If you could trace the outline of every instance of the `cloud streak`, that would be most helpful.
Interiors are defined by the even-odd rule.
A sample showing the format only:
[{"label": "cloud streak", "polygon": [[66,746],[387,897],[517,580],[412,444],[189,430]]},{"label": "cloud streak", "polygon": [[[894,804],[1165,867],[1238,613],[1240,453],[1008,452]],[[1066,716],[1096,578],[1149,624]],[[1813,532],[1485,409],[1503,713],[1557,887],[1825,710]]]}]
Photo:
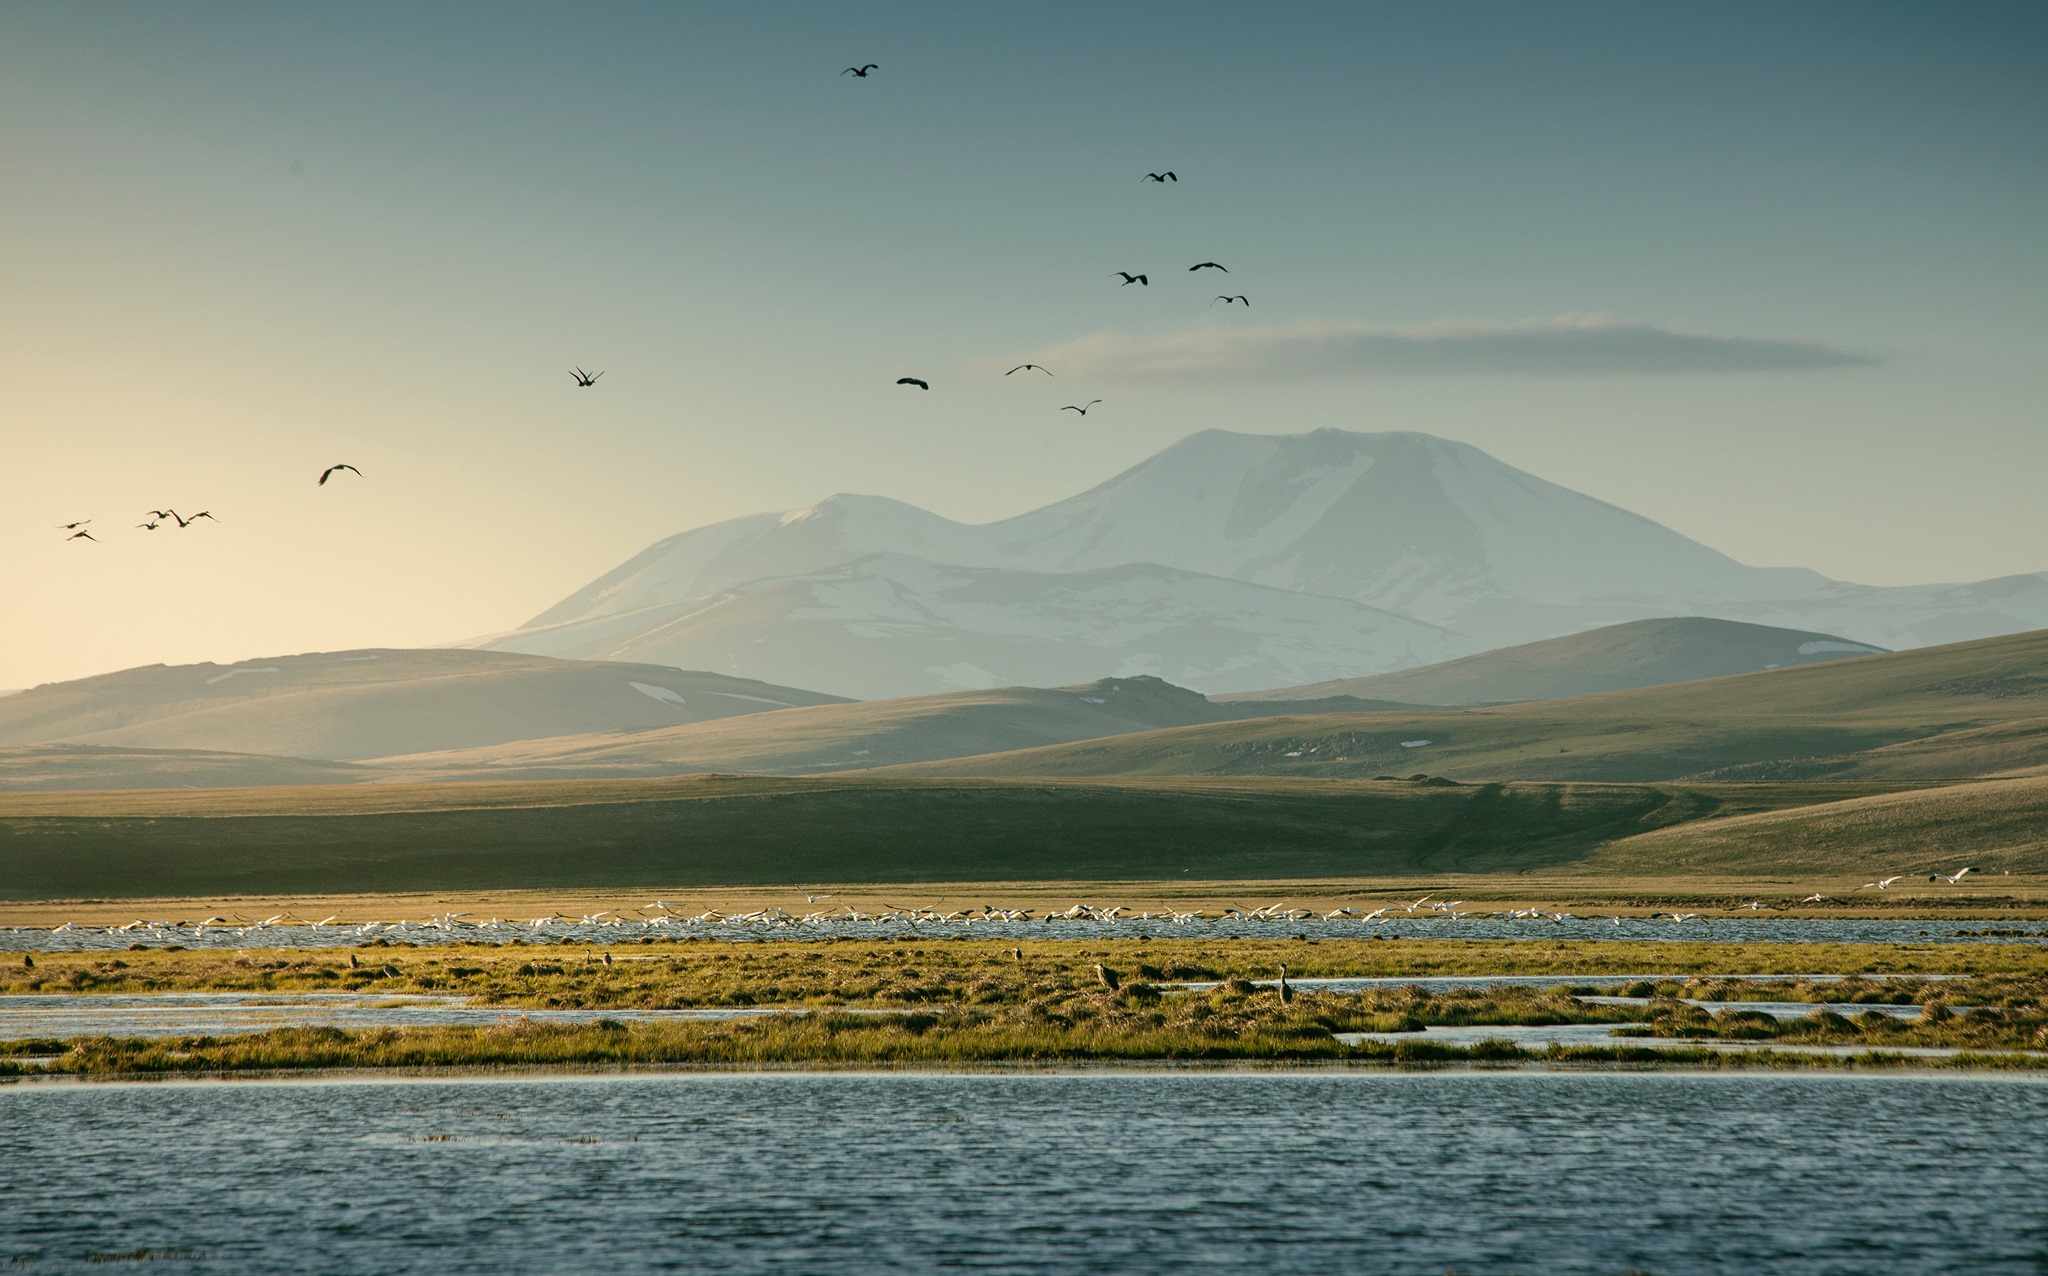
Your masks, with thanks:
[{"label": "cloud streak", "polygon": [[1450,323],[1395,328],[1321,321],[1262,327],[1207,326],[1147,338],[1103,332],[1039,351],[1030,357],[1068,375],[1081,374],[1112,381],[1263,381],[1408,375],[1604,377],[1795,371],[1875,366],[1878,358],[1808,341],[1700,334],[1596,315],[1572,315],[1510,324]]}]

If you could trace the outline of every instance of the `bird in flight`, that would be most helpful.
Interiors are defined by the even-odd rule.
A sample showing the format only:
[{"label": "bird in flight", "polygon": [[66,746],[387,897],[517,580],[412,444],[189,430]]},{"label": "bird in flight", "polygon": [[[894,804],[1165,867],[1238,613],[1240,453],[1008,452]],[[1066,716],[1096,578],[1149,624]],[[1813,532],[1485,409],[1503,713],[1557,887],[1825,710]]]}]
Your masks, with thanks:
[{"label": "bird in flight", "polygon": [[70,531],[79,529],[94,520],[91,519],[76,521],[59,526],[59,530],[65,530]]},{"label": "bird in flight", "polygon": [[929,390],[929,384],[924,380],[918,378],[906,376],[898,379],[895,384],[902,385],[911,385],[924,390]]},{"label": "bird in flight", "polygon": [[1041,366],[1034,363],[1028,363],[1011,368],[1005,375],[1013,375],[1015,372],[1023,370],[1037,370],[1045,373],[1049,376],[1053,375],[1046,369]]},{"label": "bird in flight", "polygon": [[1149,277],[1145,274],[1134,274],[1130,272],[1120,270],[1112,272],[1121,275],[1124,281],[1123,286],[1127,286],[1134,282],[1144,286],[1149,286]]},{"label": "bird in flight", "polygon": [[158,529],[161,524],[159,520],[152,518],[144,523],[135,525],[138,529],[154,531]]},{"label": "bird in flight", "polygon": [[81,529],[76,531],[70,536],[66,538],[67,540],[86,539],[98,543],[96,538],[91,535],[89,531]]},{"label": "bird in flight", "polygon": [[603,371],[593,374],[585,373],[579,366],[569,373],[575,379],[578,386],[586,388],[594,386],[596,380],[603,375]]},{"label": "bird in flight", "polygon": [[1190,272],[1197,271],[1204,268],[1214,268],[1229,273],[1227,268],[1216,262],[1212,261],[1205,261],[1194,265],[1188,268]]},{"label": "bird in flight", "polygon": [[1902,874],[1890,877],[1869,883],[1858,889],[1867,889],[1874,888],[1882,890],[1888,889],[1891,885],[1902,879]]},{"label": "bird in flight", "polygon": [[331,475],[338,471],[346,470],[360,477],[361,473],[355,466],[343,463],[328,467],[319,477],[318,484],[324,486]]},{"label": "bird in flight", "polygon": [[[1244,295],[1218,295],[1215,300],[1229,304],[1234,302],[1244,304],[1248,309],[1249,305],[1248,298]],[[1216,301],[1212,301],[1212,308]]]},{"label": "bird in flight", "polygon": [[870,63],[862,66],[850,67],[843,70],[842,75],[851,74],[858,78],[866,78],[872,70],[878,69],[878,64]]},{"label": "bird in flight", "polygon": [[187,518],[178,515],[176,511],[168,511],[180,529],[185,528],[202,518],[212,521],[218,521],[210,512],[203,510]]},{"label": "bird in flight", "polygon": [[1178,182],[1177,174],[1171,171],[1149,173],[1141,180],[1164,184],[1169,181]]},{"label": "bird in flight", "polygon": [[1071,410],[1085,416],[1090,408],[1103,401],[1099,399],[1092,400],[1086,405],[1081,406],[1069,405],[1064,406],[1061,410]]}]

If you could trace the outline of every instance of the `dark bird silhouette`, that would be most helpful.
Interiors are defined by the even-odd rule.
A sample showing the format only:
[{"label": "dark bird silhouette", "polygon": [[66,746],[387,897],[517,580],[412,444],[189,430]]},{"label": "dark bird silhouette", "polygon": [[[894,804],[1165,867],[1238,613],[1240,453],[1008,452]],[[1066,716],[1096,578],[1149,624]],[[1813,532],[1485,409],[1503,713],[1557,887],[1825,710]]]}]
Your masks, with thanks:
[{"label": "dark bird silhouette", "polygon": [[[1230,296],[1220,295],[1215,300],[1229,304],[1234,302],[1244,304],[1248,309],[1249,303],[1247,297],[1243,295],[1234,295]],[[1212,308],[1216,301],[1211,301]]]},{"label": "dark bird silhouette", "polygon": [[354,466],[343,463],[328,467],[319,477],[318,484],[324,486],[331,475],[338,471],[346,470],[361,477],[361,472]]},{"label": "dark bird silhouette", "polygon": [[174,512],[169,510],[153,510],[147,513],[149,518],[161,520],[173,517]]},{"label": "dark bird silhouette", "polygon": [[175,511],[170,511],[171,515],[179,528],[183,529],[203,518],[212,521],[219,521],[208,511],[201,511],[187,518],[179,516]]},{"label": "dark bird silhouette", "polygon": [[1135,282],[1143,286],[1149,286],[1149,277],[1145,274],[1135,274],[1121,270],[1112,272],[1121,275],[1124,281],[1123,287]]},{"label": "dark bird silhouette", "polygon": [[1177,174],[1171,171],[1149,173],[1140,181],[1148,181],[1162,184],[1169,181],[1178,182]]},{"label": "dark bird silhouette", "polygon": [[1083,406],[1067,405],[1060,410],[1071,410],[1085,416],[1091,407],[1103,401],[1096,399]]},{"label": "dark bird silhouette", "polygon": [[349,965],[351,969],[355,969],[359,968],[359,962],[357,958],[354,954],[349,954]]},{"label": "dark bird silhouette", "polygon": [[861,66],[846,68],[841,75],[851,74],[858,78],[866,78],[871,71],[878,68],[878,64],[871,63]]},{"label": "dark bird silhouette", "polygon": [[902,385],[912,385],[923,390],[929,390],[929,384],[924,380],[913,377],[902,377],[897,380],[895,384]]},{"label": "dark bird silhouette", "polygon": [[1229,273],[1227,268],[1216,262],[1212,261],[1207,261],[1193,265],[1187,269],[1191,272],[1206,268],[1212,268],[1220,270],[1225,273]]},{"label": "dark bird silhouette", "polygon": [[1120,986],[1120,977],[1117,972],[1099,963],[1094,968],[1099,982],[1110,991],[1116,991]]},{"label": "dark bird silhouette", "polygon": [[153,518],[143,524],[134,525],[139,529],[153,531],[158,529],[161,525],[159,520]]},{"label": "dark bird silhouette", "polygon": [[89,531],[81,530],[75,532],[70,536],[66,538],[68,540],[85,539],[97,542],[96,538],[91,535]]},{"label": "dark bird silhouette", "polygon": [[603,371],[593,374],[587,374],[579,366],[569,373],[575,380],[579,387],[588,388],[594,386],[596,380],[604,375]]},{"label": "dark bird silhouette", "polygon": [[1279,966],[1278,996],[1282,1004],[1290,1004],[1294,996],[1292,989],[1287,981],[1285,964]]},{"label": "dark bird silhouette", "polygon": [[90,523],[92,519],[76,521],[62,525],[58,525],[58,530],[76,530]]},{"label": "dark bird silhouette", "polygon": [[1024,370],[1036,370],[1044,372],[1048,375],[1053,375],[1046,369],[1041,366],[1034,363],[1027,363],[1013,368],[1006,373],[1005,376],[1012,375],[1017,371]]}]

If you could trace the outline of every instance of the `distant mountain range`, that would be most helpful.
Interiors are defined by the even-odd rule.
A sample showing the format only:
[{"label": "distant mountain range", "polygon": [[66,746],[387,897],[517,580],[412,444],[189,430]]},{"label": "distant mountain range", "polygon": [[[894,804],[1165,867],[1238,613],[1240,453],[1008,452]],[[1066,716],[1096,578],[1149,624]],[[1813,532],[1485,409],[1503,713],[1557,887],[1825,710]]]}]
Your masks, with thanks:
[{"label": "distant mountain range", "polygon": [[1700,615],[1810,631],[1877,648],[1907,648],[2048,627],[2048,572],[1959,585],[1876,587],[1837,582],[1805,569],[1749,567],[1642,517],[1519,471],[1469,446],[1417,433],[1366,434],[1327,429],[1299,435],[1196,434],[1083,494],[1002,522],[969,526],[885,497],[837,495],[807,509],[738,518],[662,540],[516,630],[479,641],[477,647],[586,659],[628,660],[714,670],[866,699],[1008,685],[1056,685],[1149,674],[1207,693],[1244,692],[1370,676],[1642,618]]}]

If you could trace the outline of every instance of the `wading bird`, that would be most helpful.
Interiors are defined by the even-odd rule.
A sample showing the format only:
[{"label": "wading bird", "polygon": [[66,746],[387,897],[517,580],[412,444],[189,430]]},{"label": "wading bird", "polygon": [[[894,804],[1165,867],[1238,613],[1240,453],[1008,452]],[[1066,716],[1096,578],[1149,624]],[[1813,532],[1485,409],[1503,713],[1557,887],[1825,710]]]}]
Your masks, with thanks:
[{"label": "wading bird", "polygon": [[922,379],[907,376],[897,379],[896,384],[901,385],[911,385],[927,392],[930,388],[928,382]]},{"label": "wading bird", "polygon": [[1177,174],[1171,171],[1149,173],[1140,181],[1148,181],[1162,184],[1169,181],[1178,182]]},{"label": "wading bird", "polygon": [[1244,295],[1218,295],[1211,304],[1212,308],[1218,300],[1227,304],[1235,303],[1242,304],[1249,308],[1248,298]]},{"label": "wading bird", "polygon": [[1287,980],[1287,967],[1282,963],[1279,967],[1278,992],[1279,1001],[1283,1004],[1291,1003],[1294,995],[1292,989]]},{"label": "wading bird", "polygon": [[842,71],[842,76],[850,74],[858,78],[866,78],[872,70],[878,69],[878,64],[870,63],[862,66],[850,67]]},{"label": "wading bird", "polygon": [[355,466],[343,463],[331,466],[322,472],[318,480],[318,485],[323,486],[334,473],[345,470],[355,474],[361,478],[361,473]]},{"label": "wading bird", "polygon": [[596,380],[604,375],[603,371],[593,374],[586,373],[578,366],[569,373],[575,380],[579,387],[588,388],[594,386]]},{"label": "wading bird", "polygon": [[1007,376],[1012,375],[1017,371],[1026,370],[1036,370],[1044,372],[1048,375],[1053,375],[1049,371],[1041,366],[1034,363],[1027,363],[1013,368],[1004,374]]},{"label": "wading bird", "polygon": [[1214,268],[1229,274],[1227,268],[1216,262],[1212,261],[1207,261],[1193,265],[1188,268],[1189,272],[1198,271],[1205,268]]},{"label": "wading bird", "polygon": [[1149,286],[1149,279],[1147,275],[1140,273],[1136,274],[1119,270],[1112,272],[1121,276],[1124,282],[1122,286],[1128,286],[1134,282],[1144,286]]},{"label": "wading bird", "polygon": [[1097,962],[1094,968],[1099,982],[1110,991],[1117,991],[1120,987],[1120,977],[1117,972]]},{"label": "wading bird", "polygon": [[1087,414],[1089,409],[1093,406],[1103,401],[1097,398],[1082,406],[1070,405],[1065,406],[1060,410],[1068,410],[1075,411],[1083,416]]}]

